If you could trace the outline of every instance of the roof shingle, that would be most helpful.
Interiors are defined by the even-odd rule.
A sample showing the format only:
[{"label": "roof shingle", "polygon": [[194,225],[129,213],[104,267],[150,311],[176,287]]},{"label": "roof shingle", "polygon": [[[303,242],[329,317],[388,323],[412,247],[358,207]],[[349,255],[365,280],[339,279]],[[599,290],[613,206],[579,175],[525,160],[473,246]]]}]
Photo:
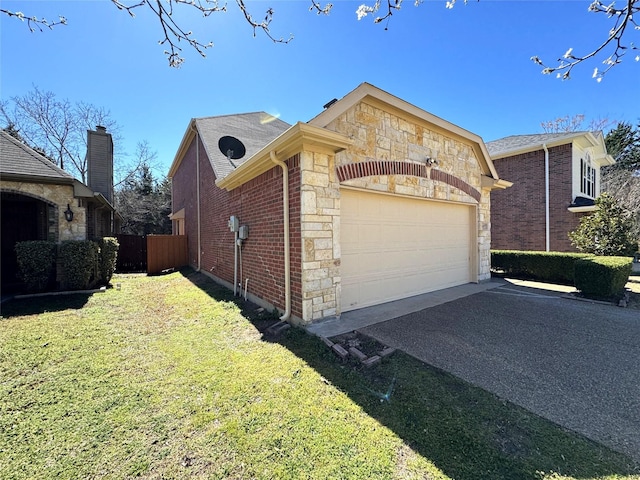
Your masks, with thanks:
[{"label": "roof shingle", "polygon": [[508,152],[512,152],[536,148],[543,148],[541,145],[564,140],[568,140],[575,137],[589,133],[584,130],[579,132],[546,133],[540,134],[514,135],[506,137],[490,142],[486,142],[486,146],[491,156],[497,156]]},{"label": "roof shingle", "polygon": [[[223,178],[273,140],[289,128],[289,124],[275,117],[264,112],[249,113],[200,118],[195,119],[196,126],[218,179]],[[246,153],[242,158],[233,160],[233,166],[225,155],[218,149],[218,140],[224,136],[231,136],[240,140],[246,148]]]},{"label": "roof shingle", "polygon": [[13,137],[4,131],[0,129],[0,174],[4,176],[21,177],[34,180],[38,179],[49,182],[73,183],[74,177],[54,164],[45,157]]}]

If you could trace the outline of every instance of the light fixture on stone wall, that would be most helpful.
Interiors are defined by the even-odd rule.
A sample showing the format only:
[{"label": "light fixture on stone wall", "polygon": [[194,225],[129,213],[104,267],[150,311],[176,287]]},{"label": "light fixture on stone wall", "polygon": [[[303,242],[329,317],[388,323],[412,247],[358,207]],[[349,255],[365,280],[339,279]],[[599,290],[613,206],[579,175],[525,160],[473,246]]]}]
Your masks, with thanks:
[{"label": "light fixture on stone wall", "polygon": [[437,160],[430,157],[427,157],[425,161],[427,166],[430,167],[435,166],[433,165],[438,165],[438,161]]},{"label": "light fixture on stone wall", "polygon": [[73,212],[70,208],[70,204],[67,204],[67,208],[65,212],[64,213],[65,219],[69,222],[71,222],[73,219],[74,214]]}]

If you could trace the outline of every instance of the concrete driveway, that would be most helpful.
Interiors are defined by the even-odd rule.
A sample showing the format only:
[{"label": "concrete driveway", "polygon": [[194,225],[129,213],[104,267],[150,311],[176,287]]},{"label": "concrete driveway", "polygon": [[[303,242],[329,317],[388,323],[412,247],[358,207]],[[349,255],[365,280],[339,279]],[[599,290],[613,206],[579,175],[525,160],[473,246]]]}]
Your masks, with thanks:
[{"label": "concrete driveway", "polygon": [[624,453],[640,462],[640,311],[563,298],[561,293],[551,292],[505,284],[500,287],[360,329],[364,333],[399,349],[559,424]]}]

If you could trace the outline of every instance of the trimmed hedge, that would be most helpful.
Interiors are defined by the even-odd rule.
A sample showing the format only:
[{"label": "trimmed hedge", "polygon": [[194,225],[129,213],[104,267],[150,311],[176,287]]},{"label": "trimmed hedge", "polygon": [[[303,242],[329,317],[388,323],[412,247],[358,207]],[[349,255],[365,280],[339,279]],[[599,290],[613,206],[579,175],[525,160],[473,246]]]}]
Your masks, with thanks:
[{"label": "trimmed hedge", "polygon": [[574,265],[578,260],[592,256],[591,254],[556,252],[501,250],[491,250],[491,270],[500,270],[509,276],[520,277],[543,281],[554,282],[570,285],[574,285]]},{"label": "trimmed hedge", "polygon": [[99,275],[98,266],[98,255],[99,249],[98,244],[92,241],[75,241],[71,240],[62,242],[59,249],[59,255],[62,267],[62,280],[63,288],[71,290],[77,290],[88,289],[96,283]]},{"label": "trimmed hedge", "polygon": [[56,265],[56,243],[48,241],[26,241],[16,243],[15,248],[19,270],[19,275],[26,285],[27,291],[32,292],[40,292],[45,290],[52,285],[55,279]]},{"label": "trimmed hedge", "polygon": [[100,251],[99,255],[100,271],[100,281],[107,285],[108,285],[116,269],[117,255],[119,247],[119,244],[116,238],[112,237],[104,237],[98,241]]},{"label": "trimmed hedge", "polygon": [[632,270],[632,258],[628,257],[610,256],[606,257],[600,256],[581,259],[576,262],[575,267],[575,285],[577,289],[581,291],[583,295],[596,298],[610,298],[620,294],[623,290],[628,280]]}]

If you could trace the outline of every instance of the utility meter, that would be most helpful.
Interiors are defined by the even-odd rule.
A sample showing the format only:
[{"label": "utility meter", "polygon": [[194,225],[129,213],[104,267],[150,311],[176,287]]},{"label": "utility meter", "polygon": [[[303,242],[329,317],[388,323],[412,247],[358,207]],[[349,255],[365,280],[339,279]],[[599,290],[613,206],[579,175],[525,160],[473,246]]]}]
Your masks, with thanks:
[{"label": "utility meter", "polygon": [[239,221],[237,217],[235,216],[231,216],[228,223],[228,227],[229,227],[231,232],[238,232],[239,226]]},{"label": "utility meter", "polygon": [[248,227],[247,225],[243,225],[239,227],[239,239],[243,240],[248,238]]}]

